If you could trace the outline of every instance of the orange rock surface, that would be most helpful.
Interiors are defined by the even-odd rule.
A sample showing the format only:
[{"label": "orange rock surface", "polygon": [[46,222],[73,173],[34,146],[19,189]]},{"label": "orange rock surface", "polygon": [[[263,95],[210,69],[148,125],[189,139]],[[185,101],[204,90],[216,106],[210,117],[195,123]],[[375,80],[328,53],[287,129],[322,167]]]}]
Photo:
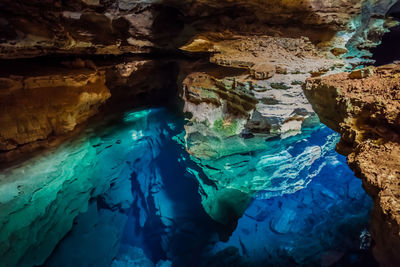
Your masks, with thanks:
[{"label": "orange rock surface", "polygon": [[12,76],[0,78],[1,87],[0,100],[0,143],[0,150],[10,150],[31,142],[48,138],[51,135],[58,135],[65,134],[73,130],[77,124],[81,123],[91,116],[97,113],[97,108],[107,100],[110,96],[110,91],[105,85],[105,73],[87,69],[77,71],[64,71],[53,74],[24,77],[25,76]]}]

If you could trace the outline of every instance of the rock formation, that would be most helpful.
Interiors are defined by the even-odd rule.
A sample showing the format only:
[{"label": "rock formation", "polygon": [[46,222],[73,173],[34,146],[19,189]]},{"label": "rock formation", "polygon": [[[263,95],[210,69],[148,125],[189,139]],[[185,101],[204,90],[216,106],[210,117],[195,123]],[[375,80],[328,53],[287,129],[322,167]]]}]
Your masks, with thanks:
[{"label": "rock formation", "polygon": [[[130,1],[124,0],[102,1],[75,0],[66,2],[58,0],[44,1],[7,1],[1,2],[0,39],[0,59],[33,58],[30,67],[38,69],[39,56],[57,55],[66,57],[75,56],[91,57],[92,61],[84,59],[74,63],[69,63],[68,70],[59,69],[59,74],[54,69],[49,76],[45,67],[40,67],[42,73],[18,75],[18,71],[8,71],[0,76],[10,82],[19,75],[25,80],[48,75],[50,80],[69,72],[86,74],[87,68],[103,77],[105,72],[105,84],[111,92],[110,102],[115,103],[122,99],[134,101],[140,96],[149,99],[154,89],[160,93],[167,87],[174,87],[173,83],[179,64],[144,58],[145,54],[176,53],[180,47],[186,53],[210,56],[209,61],[218,65],[248,69],[253,81],[243,80],[250,86],[249,82],[261,88],[259,81],[266,80],[277,74],[313,72],[314,76],[325,73],[333,67],[348,66],[338,59],[345,53],[344,45],[351,47],[349,56],[363,48],[356,44],[367,41],[374,45],[389,25],[383,15],[395,1],[332,1],[325,3],[316,0],[302,1],[217,1],[178,1],[174,0],[152,1]],[[65,113],[61,112],[68,101],[75,102],[61,95],[62,106],[53,101],[52,108],[63,114],[62,120],[57,114],[38,115],[41,111],[31,109],[38,104],[21,103],[12,107],[16,111],[18,105],[32,106],[27,113],[36,117],[35,121],[22,125],[23,116],[3,129],[4,133],[0,133],[1,150],[6,152],[26,144],[23,151],[28,151],[44,145],[46,139],[68,132],[97,112],[98,106],[106,100],[105,95],[97,100],[75,100],[86,106]],[[280,126],[269,125],[259,110],[254,115],[262,126],[248,123],[246,128],[275,128]],[[290,119],[289,128],[298,127],[300,118],[297,111],[295,120]],[[370,34],[372,27],[360,28],[353,25],[369,25],[370,22],[380,31]],[[94,55],[124,55],[117,59],[102,59]],[[150,71],[159,73],[150,82],[144,79]],[[17,151],[1,157],[10,160],[17,157]],[[265,96],[262,103],[277,102]],[[127,53],[144,56],[130,59]],[[278,88],[282,81],[276,77],[277,82],[272,81]],[[182,73],[191,74],[181,66]],[[46,109],[45,105],[41,106],[42,111]],[[58,65],[66,59],[60,59]],[[200,70],[190,69],[194,73]],[[3,96],[4,101],[11,102]],[[354,65],[361,62],[350,62]],[[24,132],[20,137],[15,135]],[[13,124],[19,124],[18,129]],[[54,85],[51,90],[59,85]]]},{"label": "rock formation", "polygon": [[110,92],[105,83],[105,73],[101,71],[97,71],[88,69],[60,70],[52,69],[53,74],[31,74],[27,77],[22,75],[18,76],[13,75],[6,78],[1,78],[2,93],[0,100],[1,111],[0,120],[1,127],[0,134],[0,150],[4,151],[11,150],[23,145],[39,140],[44,140],[50,137],[50,135],[58,135],[65,134],[73,130],[76,125],[84,121],[89,117],[97,113],[98,107],[106,101],[110,96]]},{"label": "rock formation", "polygon": [[[32,158],[22,164],[2,171],[0,175],[0,255],[2,259],[0,266],[31,266],[42,265],[60,241],[72,227],[74,220],[80,213],[89,212],[86,222],[87,229],[76,229],[88,237],[92,231],[102,233],[97,239],[103,243],[102,257],[98,257],[98,252],[91,254],[97,257],[87,264],[81,262],[74,262],[74,258],[81,259],[79,254],[67,256],[72,265],[89,265],[94,262],[102,266],[109,266],[118,249],[116,243],[128,218],[129,207],[139,196],[132,195],[130,178],[135,169],[139,172],[137,179],[145,186],[160,180],[151,165],[162,149],[158,147],[149,148],[165,134],[161,130],[160,121],[149,120],[149,112],[128,113],[117,125],[108,126],[111,118],[106,117],[94,127],[88,128],[86,133],[65,142],[55,150],[46,151],[42,156]],[[140,131],[147,132],[149,138],[142,142],[140,134],[132,135]],[[104,221],[104,225],[94,225],[90,222],[98,220]],[[162,116],[159,111],[154,111],[152,116]],[[121,210],[114,215],[109,210]],[[101,201],[95,198],[100,195],[104,196]],[[113,221],[119,223],[113,226],[108,222]],[[87,239],[89,249],[92,238]],[[146,219],[141,218],[142,227]],[[103,210],[97,208],[100,202]],[[147,180],[153,175],[152,182]],[[66,255],[57,255],[62,259]],[[119,131],[114,130],[119,126]]]},{"label": "rock formation", "polygon": [[[243,155],[268,148],[268,143],[263,140],[276,137],[287,138],[301,133],[304,129],[318,124],[313,111],[303,95],[301,86],[305,79],[315,73],[344,66],[340,59],[328,58],[306,38],[283,38],[263,36],[246,37],[235,36],[230,40],[214,40],[204,36],[199,36],[181,49],[192,52],[212,52],[210,62],[215,64],[194,67],[197,72],[192,72],[182,81],[182,98],[184,102],[183,111],[190,114],[190,121],[185,127],[185,136],[182,141],[194,160],[198,163],[215,186],[201,184],[206,193],[202,203],[210,216],[219,222],[228,224],[240,217],[255,193],[271,186],[271,181],[278,177],[272,172],[262,170],[260,162],[271,155],[261,155],[249,157]],[[282,191],[291,191],[297,180],[292,180],[293,185],[290,181]],[[310,153],[319,158],[320,151],[314,151]],[[228,214],[222,211],[234,210]],[[247,167],[251,171],[243,169],[243,165]],[[252,163],[244,165],[250,159]],[[297,66],[305,66],[301,70]],[[183,64],[182,71],[186,70]]]},{"label": "rock formation", "polygon": [[399,188],[400,167],[399,163],[400,141],[399,135],[400,125],[400,109],[399,105],[400,93],[400,64],[392,64],[374,68],[370,67],[366,69],[357,70],[351,73],[344,73],[318,78],[313,78],[308,80],[304,91],[320,118],[322,122],[341,134],[341,139],[337,147],[338,152],[348,156],[349,166],[354,170],[355,174],[363,180],[363,187],[374,198],[374,207],[372,217],[372,237],[375,242],[374,253],[378,261],[384,266],[394,266],[400,262],[398,251],[400,243],[400,218],[399,211],[400,207]]},{"label": "rock formation", "polygon": [[[58,144],[70,134],[76,132],[77,128],[89,118],[98,113],[101,106],[108,102],[107,109],[118,110],[137,104],[157,103],[158,99],[162,98],[165,105],[173,97],[177,72],[174,67],[174,63],[168,60],[149,60],[127,57],[122,60],[99,60],[97,65],[90,60],[75,59],[58,62],[43,60],[40,68],[36,69],[36,63],[31,60],[13,63],[8,61],[9,68],[1,71],[0,78],[2,92],[0,96],[1,111],[0,120],[0,162],[9,162],[20,157],[25,153]],[[150,75],[154,79],[147,79]]]},{"label": "rock formation", "polygon": [[[370,22],[378,28],[383,16],[395,0],[342,1],[334,0],[326,2],[318,0],[295,1],[285,0],[245,1],[241,0],[216,2],[208,0],[192,1],[170,0],[135,1],[123,0],[102,1],[96,0],[75,0],[66,2],[61,0],[37,1],[18,1],[6,0],[1,2],[1,30],[0,58],[16,58],[52,54],[103,54],[146,53],[156,49],[170,49],[177,48],[193,37],[193,33],[211,31],[222,33],[227,30],[232,32],[258,34],[284,34],[294,37],[306,36],[315,41],[328,41],[340,30],[350,30],[355,32],[355,44],[369,38],[365,36]],[[375,32],[374,37],[379,36],[379,32]],[[354,19],[355,23],[348,23]]]}]

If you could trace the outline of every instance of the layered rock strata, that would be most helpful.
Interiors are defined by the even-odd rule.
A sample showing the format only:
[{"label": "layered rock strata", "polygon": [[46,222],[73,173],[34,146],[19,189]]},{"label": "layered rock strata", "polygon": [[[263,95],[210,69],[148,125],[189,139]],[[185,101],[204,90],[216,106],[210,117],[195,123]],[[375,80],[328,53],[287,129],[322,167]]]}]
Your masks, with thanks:
[{"label": "layered rock strata", "polygon": [[[102,1],[75,0],[66,2],[57,0],[24,2],[7,0],[1,3],[0,37],[0,58],[22,58],[49,55],[121,55],[125,58],[127,53],[143,54],[175,51],[180,47],[186,52],[211,54],[210,61],[215,64],[249,70],[251,79],[241,78],[238,82],[263,91],[263,80],[275,77],[276,81],[271,80],[271,85],[278,89],[286,86],[279,75],[311,72],[315,76],[328,72],[332,66],[344,65],[338,58],[346,55],[345,45],[359,48],[356,43],[371,39],[374,44],[387,26],[382,16],[393,4],[394,0],[376,1],[332,1],[325,3],[314,0],[300,2],[296,1],[215,1],[128,1],[124,0]],[[109,101],[118,105],[117,100],[137,101],[139,95],[147,97],[154,91],[163,94],[164,88],[176,86],[170,81],[178,72],[176,63],[162,63],[142,58],[109,63],[96,67],[99,63],[86,65],[79,63],[72,66],[71,70],[62,70],[49,76],[49,80],[88,68],[103,78],[105,69],[105,83],[114,97]],[[68,106],[67,96],[53,96],[63,99],[63,105],[51,98],[53,109],[59,109],[60,116],[50,109],[43,115],[44,105],[26,112],[42,114],[31,124],[27,118],[22,126],[20,117],[17,121],[21,127],[17,128],[10,124],[11,130],[6,122],[3,132],[1,150],[8,151],[27,144],[37,147],[33,142],[70,131],[96,112],[97,108],[107,98],[104,94],[97,99],[75,100],[81,106],[67,112],[60,112]],[[255,123],[241,122],[259,133],[268,128],[276,131],[281,123],[267,122],[259,107],[256,113],[245,111],[256,119]],[[294,114],[281,116],[290,129],[298,128],[307,112],[302,107]],[[369,25],[370,21],[378,29],[375,34],[356,30],[356,25]],[[276,103],[276,99],[257,93],[261,99],[257,105]],[[21,75],[23,80],[48,75],[44,72],[36,75]],[[9,94],[3,96],[10,109],[18,110],[18,104],[10,106]],[[158,72],[151,82],[145,79],[151,72]],[[326,53],[322,55],[315,47],[317,43]],[[2,77],[12,83],[14,78],[7,75]],[[299,83],[305,77],[287,82]],[[43,100],[25,105],[33,107]],[[9,91],[8,85],[4,84],[4,90]],[[41,94],[36,90],[37,98]],[[289,36],[297,38],[283,38]]]},{"label": "layered rock strata", "polygon": [[337,147],[338,152],[348,156],[348,163],[358,177],[362,178],[364,187],[374,200],[374,207],[372,217],[372,236],[375,242],[374,251],[375,256],[382,266],[397,266],[400,262],[398,251],[400,244],[400,200],[399,196],[400,160],[399,154],[400,150],[400,109],[399,105],[400,93],[400,64],[392,64],[379,67],[354,71],[353,73],[344,73],[318,78],[308,79],[304,92],[323,123],[342,134],[341,140]]},{"label": "layered rock strata", "polygon": [[127,57],[123,60],[119,59],[109,61],[99,60],[95,63],[90,60],[81,59],[50,62],[43,61],[41,68],[37,69],[34,61],[11,64],[9,69],[0,71],[0,126],[0,163],[12,161],[32,151],[57,145],[70,135],[76,133],[88,119],[98,113],[100,107],[106,112],[112,112],[136,105],[144,105],[148,103],[158,103],[167,104],[169,99],[175,94],[176,68],[174,63],[167,60],[163,61],[158,61]]},{"label": "layered rock strata", "polygon": [[[211,53],[210,61],[215,65],[197,66],[185,77],[182,82],[182,98],[184,102],[183,111],[190,114],[189,122],[185,126],[185,135],[181,140],[194,161],[200,166],[209,179],[208,183],[200,181],[204,208],[213,219],[224,224],[235,222],[241,216],[255,193],[264,190],[270,190],[266,197],[270,197],[298,190],[307,184],[307,175],[300,182],[295,178],[277,182],[273,180],[282,178],[282,170],[274,164],[273,153],[280,153],[281,146],[275,144],[274,140],[288,139],[281,144],[296,142],[296,136],[306,136],[320,125],[310,105],[303,94],[301,86],[307,77],[315,76],[334,71],[343,66],[342,60],[331,58],[305,38],[286,38],[266,36],[254,36],[250,37],[236,36],[229,40],[211,39],[212,34],[198,37],[180,49],[191,52],[206,52]],[[324,154],[319,147],[296,158],[282,154],[280,158],[288,161],[288,168],[292,168],[290,162],[297,162],[299,167],[293,168],[292,173],[300,173],[304,167],[302,163],[307,162],[311,166],[315,160]],[[264,168],[264,163],[270,167]],[[181,72],[185,70],[184,65]]]},{"label": "layered rock strata", "polygon": [[[75,0],[65,2],[60,0],[40,1],[20,1],[6,0],[1,2],[0,25],[0,58],[31,57],[50,54],[100,54],[147,53],[157,49],[167,50],[177,48],[198,33],[212,31],[222,33],[226,31],[240,33],[264,34],[300,37],[304,35],[310,37],[314,42],[328,41],[339,31],[352,31],[354,47],[366,40],[368,31],[363,25],[374,25],[382,26],[383,16],[396,0],[340,1],[336,0],[325,2],[318,0],[296,1],[284,0],[266,1],[245,1],[241,0],[216,2],[208,0],[191,1],[171,0],[136,1],[122,0],[103,1]],[[379,36],[379,30],[375,30],[373,36]]]},{"label": "layered rock strata", "polygon": [[29,76],[17,75],[12,75],[0,78],[1,85],[0,106],[0,125],[2,126],[0,130],[0,150],[5,151],[12,150],[35,141],[46,139],[53,135],[62,135],[72,131],[80,123],[97,113],[98,107],[106,101],[110,96],[110,92],[105,83],[105,72],[86,69],[68,70],[64,69],[59,71],[53,70],[53,74],[41,74]]}]

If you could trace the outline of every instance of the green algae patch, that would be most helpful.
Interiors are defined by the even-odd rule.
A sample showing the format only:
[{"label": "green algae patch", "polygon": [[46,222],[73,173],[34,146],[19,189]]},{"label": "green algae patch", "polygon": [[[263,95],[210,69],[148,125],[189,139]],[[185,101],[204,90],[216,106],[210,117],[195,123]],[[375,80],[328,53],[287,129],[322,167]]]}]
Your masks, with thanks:
[{"label": "green algae patch", "polygon": [[262,103],[266,105],[275,105],[280,103],[276,98],[270,97],[268,98],[263,98],[259,101]]},{"label": "green algae patch", "polygon": [[291,84],[291,85],[295,86],[293,85],[302,85],[305,83],[302,81],[294,80],[296,81],[292,81]]},{"label": "green algae patch", "polygon": [[230,136],[235,135],[238,128],[238,124],[236,120],[230,121],[221,119],[217,119],[214,123],[213,127],[216,132],[222,135],[226,136]]},{"label": "green algae patch", "polygon": [[286,85],[287,84],[280,82],[282,83],[271,83],[270,86],[274,89],[286,90],[291,88],[290,86]]}]

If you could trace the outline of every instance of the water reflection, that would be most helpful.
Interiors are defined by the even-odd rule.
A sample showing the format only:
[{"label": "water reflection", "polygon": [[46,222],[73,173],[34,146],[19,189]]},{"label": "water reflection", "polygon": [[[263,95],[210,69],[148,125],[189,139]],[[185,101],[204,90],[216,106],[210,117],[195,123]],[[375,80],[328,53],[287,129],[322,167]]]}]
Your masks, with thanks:
[{"label": "water reflection", "polygon": [[[302,264],[331,265],[352,257],[359,262],[368,254],[360,250],[360,234],[367,226],[370,200],[361,188],[361,182],[353,176],[346,166],[344,158],[337,155],[332,149],[337,136],[324,127],[302,136],[282,142],[275,140],[284,157],[273,159],[276,166],[283,166],[308,151],[304,156],[308,160],[313,159],[307,170],[296,173],[296,179],[302,175],[317,174],[308,180],[306,188],[284,194],[272,193],[265,187],[257,194],[239,221],[224,225],[213,220],[204,208],[204,198],[208,196],[204,186],[219,188],[204,172],[204,166],[194,161],[177,139],[183,130],[183,119],[162,109],[153,109],[127,113],[123,118],[90,128],[80,137],[56,149],[13,168],[3,171],[0,176],[0,255],[4,266],[28,266],[44,264],[50,266],[253,266]],[[282,182],[291,177],[294,173],[282,172]],[[270,164],[272,159],[268,157],[265,167]],[[317,149],[319,157],[313,157]],[[227,199],[233,196],[226,194]]]}]

